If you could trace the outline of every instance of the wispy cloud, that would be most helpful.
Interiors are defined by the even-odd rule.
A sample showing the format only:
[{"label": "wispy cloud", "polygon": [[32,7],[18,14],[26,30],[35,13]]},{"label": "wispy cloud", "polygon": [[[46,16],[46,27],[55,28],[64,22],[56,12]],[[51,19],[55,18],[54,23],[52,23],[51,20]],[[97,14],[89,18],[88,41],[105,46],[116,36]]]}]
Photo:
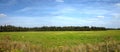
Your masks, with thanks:
[{"label": "wispy cloud", "polygon": [[120,3],[116,3],[115,6],[120,7]]},{"label": "wispy cloud", "polygon": [[[65,14],[71,13],[76,11],[78,10],[74,7],[67,5],[62,6],[64,5],[58,5],[53,8],[57,10],[50,13],[54,15],[58,14],[56,15],[62,14],[60,15]],[[61,8],[62,8],[62,9],[61,10]]]},{"label": "wispy cloud", "polygon": [[34,8],[26,7],[17,11],[18,12],[25,12],[30,10]]},{"label": "wispy cloud", "polygon": [[120,13],[112,13],[111,15],[115,18],[120,18]]},{"label": "wispy cloud", "polygon": [[42,8],[40,7],[27,7],[20,9],[15,12],[29,12],[35,10],[40,10]]},{"label": "wispy cloud", "polygon": [[19,12],[17,13],[21,12],[25,12],[25,13],[33,11],[31,12],[38,12],[51,10],[56,9],[55,7],[47,7],[35,6],[31,6],[29,7],[25,7],[21,9],[16,10],[15,12]]},{"label": "wispy cloud", "polygon": [[94,14],[98,15],[102,15],[110,13],[110,11],[103,9],[84,9],[79,12],[82,14],[93,14],[96,15]]},{"label": "wispy cloud", "polygon": [[105,16],[104,16],[100,15],[102,16],[97,16],[97,18],[105,18]]},{"label": "wispy cloud", "polygon": [[80,18],[76,17],[72,18],[74,17],[62,16],[54,16],[54,17],[51,21],[52,26],[53,25],[62,26],[82,26],[80,25],[85,26],[90,26],[94,25],[92,26],[96,25],[94,26],[99,25],[97,26],[102,25],[105,23],[103,23],[104,21],[100,19],[96,18]]},{"label": "wispy cloud", "polygon": [[0,13],[0,17],[6,17],[8,16],[2,13]]},{"label": "wispy cloud", "polygon": [[54,0],[57,2],[64,2],[64,0]]}]

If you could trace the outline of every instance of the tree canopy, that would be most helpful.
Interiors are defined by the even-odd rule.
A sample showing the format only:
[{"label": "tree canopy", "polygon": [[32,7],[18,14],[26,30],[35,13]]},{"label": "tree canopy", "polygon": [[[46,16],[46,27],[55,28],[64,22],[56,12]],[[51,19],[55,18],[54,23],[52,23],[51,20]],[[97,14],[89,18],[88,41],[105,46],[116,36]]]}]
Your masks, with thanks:
[{"label": "tree canopy", "polygon": [[26,27],[18,27],[10,25],[3,25],[5,26],[0,26],[0,32],[6,32],[19,31],[95,31],[104,30],[108,30],[104,27],[97,27],[91,26],[93,27],[85,26],[81,26],[83,27],[79,26],[65,26],[61,27],[57,26],[50,26],[36,27],[30,27],[32,28]]}]

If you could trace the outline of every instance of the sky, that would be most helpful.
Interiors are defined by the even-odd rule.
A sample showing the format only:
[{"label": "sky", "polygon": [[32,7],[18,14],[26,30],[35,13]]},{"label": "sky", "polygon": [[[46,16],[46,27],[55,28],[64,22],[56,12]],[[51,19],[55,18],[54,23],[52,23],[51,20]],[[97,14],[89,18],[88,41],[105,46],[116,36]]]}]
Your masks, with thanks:
[{"label": "sky", "polygon": [[26,27],[32,27],[49,26],[96,26],[101,27],[116,28],[120,28],[120,0],[0,0],[0,25],[10,25]]}]

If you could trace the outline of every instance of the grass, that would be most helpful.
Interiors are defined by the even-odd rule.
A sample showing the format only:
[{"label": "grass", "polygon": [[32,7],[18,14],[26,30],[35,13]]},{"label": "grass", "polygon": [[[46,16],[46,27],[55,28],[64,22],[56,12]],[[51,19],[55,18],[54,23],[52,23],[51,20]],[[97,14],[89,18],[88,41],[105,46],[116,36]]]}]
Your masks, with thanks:
[{"label": "grass", "polygon": [[[46,52],[44,49],[51,50],[51,52],[59,52],[57,51],[63,52],[61,51],[66,52],[73,52],[73,51],[77,52],[79,49],[84,47],[85,48],[90,49],[86,47],[89,46],[87,47],[92,47],[92,49],[93,50],[94,50],[93,48],[100,47],[98,48],[102,47],[103,48],[104,46],[106,47],[104,48],[113,46],[112,49],[116,46],[120,48],[119,46],[120,44],[119,45],[120,37],[120,30],[110,30],[106,31],[49,31],[33,32],[0,32],[0,36],[1,38],[5,36],[10,36],[11,40],[11,43],[18,41],[16,42],[22,42],[24,46],[24,43],[26,43],[30,44],[30,47],[38,46],[40,46],[40,48],[41,48]],[[84,52],[85,52],[86,49],[81,49],[85,51],[81,51]],[[64,50],[62,49],[66,49],[66,51],[65,50],[63,51]],[[119,50],[118,48],[116,52]],[[27,48],[26,49],[30,48],[29,47]],[[112,42],[114,41],[115,43]],[[102,50],[104,49],[102,49],[100,49]],[[92,51],[90,51],[92,52],[94,51]],[[19,46],[19,43],[18,44]],[[105,49],[106,50],[108,49]]]}]

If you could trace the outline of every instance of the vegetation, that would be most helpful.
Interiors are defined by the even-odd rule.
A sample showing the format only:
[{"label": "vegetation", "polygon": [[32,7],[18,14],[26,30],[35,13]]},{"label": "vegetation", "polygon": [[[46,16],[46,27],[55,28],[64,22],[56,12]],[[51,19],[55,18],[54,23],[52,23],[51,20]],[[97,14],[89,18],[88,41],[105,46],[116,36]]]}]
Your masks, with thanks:
[{"label": "vegetation", "polygon": [[1,32],[0,35],[1,39],[0,37],[0,52],[120,52],[120,37],[119,33],[120,35],[120,30],[108,30],[106,31],[44,31],[36,32],[38,31],[32,32]]},{"label": "vegetation", "polygon": [[75,46],[61,46],[49,48],[50,47],[43,47],[36,45],[35,45],[28,43],[23,43],[15,41],[8,40],[4,40],[0,41],[0,52],[120,52],[120,42],[118,41],[113,41],[115,40],[109,41],[109,39],[106,39],[106,41],[101,43],[95,44],[82,44]]},{"label": "vegetation", "polygon": [[76,26],[68,26],[60,27],[54,26],[50,26],[36,27],[31,28],[25,27],[17,27],[10,25],[3,25],[5,26],[0,26],[0,32],[6,32],[19,31],[95,31],[102,30],[106,30],[106,28],[104,27],[95,27],[83,26],[84,27]]}]

